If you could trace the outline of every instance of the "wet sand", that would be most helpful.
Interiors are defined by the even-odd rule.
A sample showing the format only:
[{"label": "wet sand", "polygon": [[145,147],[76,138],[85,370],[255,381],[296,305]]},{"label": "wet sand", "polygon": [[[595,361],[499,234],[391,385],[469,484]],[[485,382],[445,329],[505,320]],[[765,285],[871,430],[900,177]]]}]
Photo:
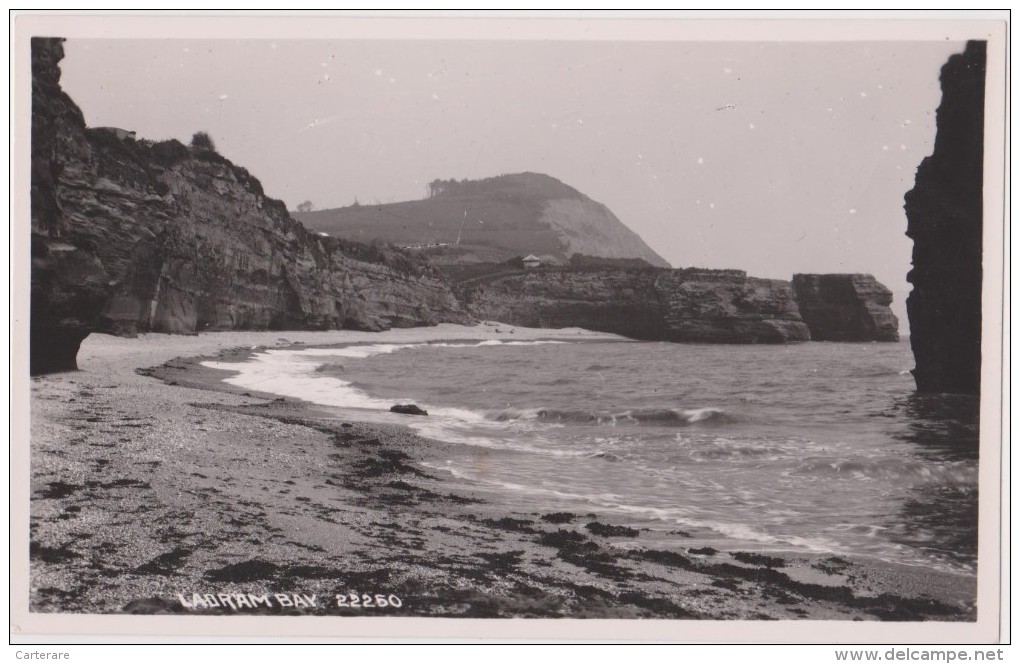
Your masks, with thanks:
[{"label": "wet sand", "polygon": [[493,324],[467,327],[449,325],[378,333],[336,332],[228,332],[187,336],[144,335],[134,340],[93,334],[81,345],[80,371],[32,378],[31,572],[30,605],[32,612],[365,615],[575,618],[922,620],[975,620],[973,578],[849,558],[714,551],[680,530],[665,542],[595,513],[511,513],[481,487],[437,475],[420,463],[439,458],[446,443],[422,438],[406,428],[344,420],[302,402],[239,390],[221,382],[227,373],[199,367],[197,357],[239,362],[257,347],[475,339],[596,338],[608,336],[577,330],[534,330]]}]

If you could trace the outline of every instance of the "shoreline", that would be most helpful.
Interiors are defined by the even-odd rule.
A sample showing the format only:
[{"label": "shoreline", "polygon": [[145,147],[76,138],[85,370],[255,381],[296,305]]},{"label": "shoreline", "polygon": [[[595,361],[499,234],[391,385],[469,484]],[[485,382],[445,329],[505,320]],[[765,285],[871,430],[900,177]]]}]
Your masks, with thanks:
[{"label": "shoreline", "polygon": [[[925,569],[822,555],[706,551],[680,530],[669,547],[642,543],[642,534],[597,514],[517,513],[493,503],[483,488],[437,476],[422,465],[448,444],[416,435],[405,426],[341,420],[306,403],[223,384],[224,372],[197,366],[198,358],[237,361],[259,348],[488,339],[617,338],[579,330],[536,330],[493,324],[470,327],[450,325],[383,332],[221,332],[182,337],[151,334],[135,340],[93,334],[82,344],[81,371],[32,378],[31,611],[40,612],[102,613],[296,613],[304,615],[725,619],[974,620],[975,579]],[[202,597],[275,594],[316,595],[315,605],[237,606],[203,601]],[[396,597],[401,606],[336,606],[336,595]]]}]

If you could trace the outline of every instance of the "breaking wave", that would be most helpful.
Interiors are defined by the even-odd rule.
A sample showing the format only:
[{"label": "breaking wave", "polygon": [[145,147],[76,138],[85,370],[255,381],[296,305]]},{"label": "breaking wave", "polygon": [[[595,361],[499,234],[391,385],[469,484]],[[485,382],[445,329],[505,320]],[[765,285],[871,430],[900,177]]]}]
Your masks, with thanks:
[{"label": "breaking wave", "polygon": [[601,426],[647,425],[652,426],[688,426],[696,424],[728,424],[736,421],[733,416],[718,408],[678,409],[634,409],[615,412],[580,410],[567,410],[546,408],[536,409],[516,409],[510,408],[493,413],[489,417],[495,421],[506,422],[526,420],[535,420],[550,423]]},{"label": "breaking wave", "polygon": [[852,458],[814,457],[802,460],[791,472],[797,474],[836,479],[868,480],[911,484],[926,483],[938,483],[942,485],[963,487],[976,486],[976,468],[970,463],[946,461],[936,463],[916,458],[893,459],[887,458]]}]

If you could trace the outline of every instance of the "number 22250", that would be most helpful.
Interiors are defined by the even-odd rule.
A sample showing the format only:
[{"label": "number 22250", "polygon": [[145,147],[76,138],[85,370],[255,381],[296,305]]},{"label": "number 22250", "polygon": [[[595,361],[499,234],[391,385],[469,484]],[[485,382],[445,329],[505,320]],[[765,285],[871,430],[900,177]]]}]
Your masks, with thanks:
[{"label": "number 22250", "polygon": [[402,606],[402,600],[397,596],[392,594],[388,595],[378,594],[373,595],[367,594],[359,595],[355,593],[341,594],[336,595],[337,606],[347,608],[384,608],[391,607],[398,608]]}]

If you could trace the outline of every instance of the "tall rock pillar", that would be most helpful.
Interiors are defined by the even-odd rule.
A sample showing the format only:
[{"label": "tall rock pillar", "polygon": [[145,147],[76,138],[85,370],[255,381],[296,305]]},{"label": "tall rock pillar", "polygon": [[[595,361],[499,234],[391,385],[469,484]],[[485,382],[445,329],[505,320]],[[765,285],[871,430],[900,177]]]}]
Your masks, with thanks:
[{"label": "tall rock pillar", "polygon": [[923,160],[917,172],[914,188],[904,196],[908,223],[907,236],[914,240],[913,267],[907,278],[914,288],[906,301],[915,363],[914,376],[918,391],[978,394],[980,389],[981,347],[983,142],[986,41],[970,41],[962,53],[951,56],[941,71],[942,100],[937,112],[937,131],[933,154]]}]

